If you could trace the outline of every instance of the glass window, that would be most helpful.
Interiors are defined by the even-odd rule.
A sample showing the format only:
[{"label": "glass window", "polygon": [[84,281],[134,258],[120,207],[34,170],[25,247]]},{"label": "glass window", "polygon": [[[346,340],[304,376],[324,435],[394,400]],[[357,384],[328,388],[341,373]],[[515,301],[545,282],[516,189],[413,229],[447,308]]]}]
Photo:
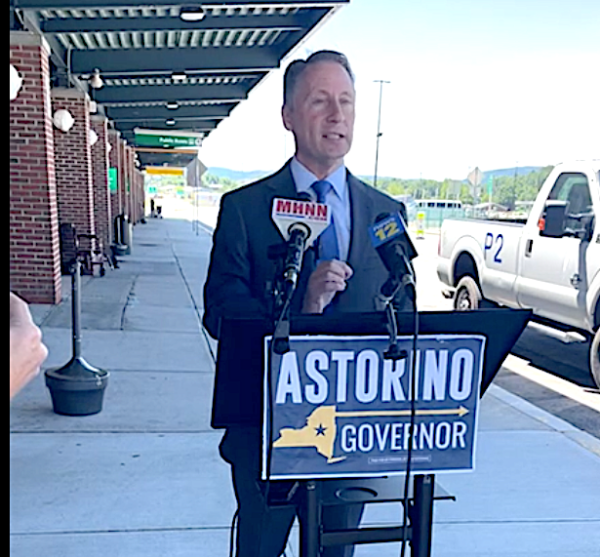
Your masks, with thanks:
[{"label": "glass window", "polygon": [[583,212],[591,206],[591,197],[587,178],[585,174],[577,173],[563,173],[558,178],[549,195],[549,199],[556,200],[565,201],[569,202],[568,213],[579,213]]},{"label": "glass window", "polygon": [[577,229],[581,227],[581,216],[592,213],[593,209],[589,185],[586,175],[581,173],[563,173],[557,179],[547,199],[554,200],[565,201],[568,203],[567,208],[567,217],[565,221],[565,227],[568,229]]}]

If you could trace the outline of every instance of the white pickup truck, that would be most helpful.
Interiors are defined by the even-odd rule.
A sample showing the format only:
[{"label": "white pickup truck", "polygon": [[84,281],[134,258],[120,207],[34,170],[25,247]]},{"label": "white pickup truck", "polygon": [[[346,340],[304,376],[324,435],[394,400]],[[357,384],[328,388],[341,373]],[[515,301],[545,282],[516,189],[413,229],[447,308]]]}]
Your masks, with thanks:
[{"label": "white pickup truck", "polygon": [[500,222],[496,220],[445,220],[442,225],[438,253],[438,275],[445,288],[445,295],[454,297],[454,309],[463,310],[474,309],[482,305],[493,304],[513,308],[531,309],[535,320],[564,340],[590,340],[590,369],[595,382],[600,386],[600,160],[584,162],[563,163],[556,166],[543,184],[526,222]]}]

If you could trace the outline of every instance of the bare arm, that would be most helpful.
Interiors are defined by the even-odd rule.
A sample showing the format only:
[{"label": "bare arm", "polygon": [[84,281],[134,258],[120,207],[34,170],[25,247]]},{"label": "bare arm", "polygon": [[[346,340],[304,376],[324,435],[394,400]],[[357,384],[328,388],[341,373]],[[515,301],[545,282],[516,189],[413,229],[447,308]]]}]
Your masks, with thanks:
[{"label": "bare arm", "polygon": [[46,346],[42,343],[42,332],[34,323],[27,305],[23,300],[11,292],[10,297],[10,400],[30,381],[39,373],[41,365],[48,353]]}]

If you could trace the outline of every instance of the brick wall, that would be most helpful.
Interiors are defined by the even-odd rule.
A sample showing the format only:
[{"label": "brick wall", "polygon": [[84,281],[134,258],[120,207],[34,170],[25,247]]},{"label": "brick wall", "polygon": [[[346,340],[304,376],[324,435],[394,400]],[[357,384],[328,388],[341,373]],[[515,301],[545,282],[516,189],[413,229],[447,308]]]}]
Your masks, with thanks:
[{"label": "brick wall", "polygon": [[[95,234],[93,201],[91,152],[89,136],[90,125],[89,102],[87,94],[74,89],[54,88],[51,93],[53,114],[60,109],[65,109],[69,111],[75,120],[73,127],[66,133],[54,127],[56,181],[59,223],[70,223],[74,225],[78,234],[85,233]],[[89,247],[89,242],[83,240],[80,245],[84,248]]]},{"label": "brick wall", "polygon": [[[113,130],[109,130],[108,134],[109,142],[111,148],[109,152],[109,166],[116,169],[117,180],[119,180],[119,166],[121,145],[120,132]],[[121,213],[120,197],[118,190],[110,192],[110,203],[112,220],[113,232],[114,230],[114,218]],[[113,233],[113,240],[116,241],[116,240]]]},{"label": "brick wall", "polygon": [[123,152],[123,168],[124,176],[122,192],[122,201],[125,213],[125,214],[131,222],[131,194],[132,177],[131,166],[131,147],[126,143]]},{"label": "brick wall", "polygon": [[10,60],[24,79],[18,98],[10,102],[10,210],[9,223],[10,245],[10,288],[31,303],[59,303],[61,299],[60,254],[58,227],[53,136],[51,120],[49,49],[43,40],[26,32],[10,31]]},{"label": "brick wall", "polygon": [[143,215],[141,208],[143,198],[142,177],[141,173],[136,167],[134,171],[134,187],[133,191],[134,193],[133,197],[134,207],[134,222],[137,223],[142,219]]},{"label": "brick wall", "polygon": [[135,174],[136,168],[134,162],[134,149],[130,146],[128,150],[128,162],[129,172],[130,188],[128,192],[129,206],[129,214],[130,222],[135,224],[136,220],[136,178]]},{"label": "brick wall", "polygon": [[137,223],[141,220],[140,207],[141,196],[140,185],[140,171],[135,168],[133,175],[132,202],[132,214],[133,222]]},{"label": "brick wall", "polygon": [[112,238],[112,216],[108,179],[109,158],[108,151],[108,140],[107,119],[102,116],[97,116],[91,115],[91,129],[98,135],[98,140],[91,148],[94,219],[96,234],[101,241],[105,251],[108,251]]},{"label": "brick wall", "polygon": [[145,199],[144,180],[144,176],[141,171],[137,171],[137,182],[138,200],[137,204],[138,210],[138,221],[145,217]]},{"label": "brick wall", "polygon": [[121,144],[119,152],[119,181],[118,185],[119,203],[122,214],[127,214],[127,201],[125,193],[127,176],[126,171],[126,144],[122,139]]}]

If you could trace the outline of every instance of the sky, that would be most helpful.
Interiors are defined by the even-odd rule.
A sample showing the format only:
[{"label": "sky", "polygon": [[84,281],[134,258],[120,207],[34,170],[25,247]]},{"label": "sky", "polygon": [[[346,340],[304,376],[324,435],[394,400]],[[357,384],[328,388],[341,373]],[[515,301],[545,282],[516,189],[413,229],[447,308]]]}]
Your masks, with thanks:
[{"label": "sky", "polygon": [[[378,177],[440,179],[464,179],[475,166],[484,171],[519,166],[553,165],[566,160],[600,158],[600,0],[351,0],[285,58],[280,69],[272,71],[204,142],[199,155],[205,166],[246,170],[276,171],[294,152],[293,136],[282,127],[281,116],[283,70],[291,61],[323,48],[339,50],[347,55],[356,77],[356,117],[353,147],[344,162],[355,175],[372,177],[374,172],[380,88],[382,96],[378,167]],[[381,86],[378,80],[389,81]]]}]

